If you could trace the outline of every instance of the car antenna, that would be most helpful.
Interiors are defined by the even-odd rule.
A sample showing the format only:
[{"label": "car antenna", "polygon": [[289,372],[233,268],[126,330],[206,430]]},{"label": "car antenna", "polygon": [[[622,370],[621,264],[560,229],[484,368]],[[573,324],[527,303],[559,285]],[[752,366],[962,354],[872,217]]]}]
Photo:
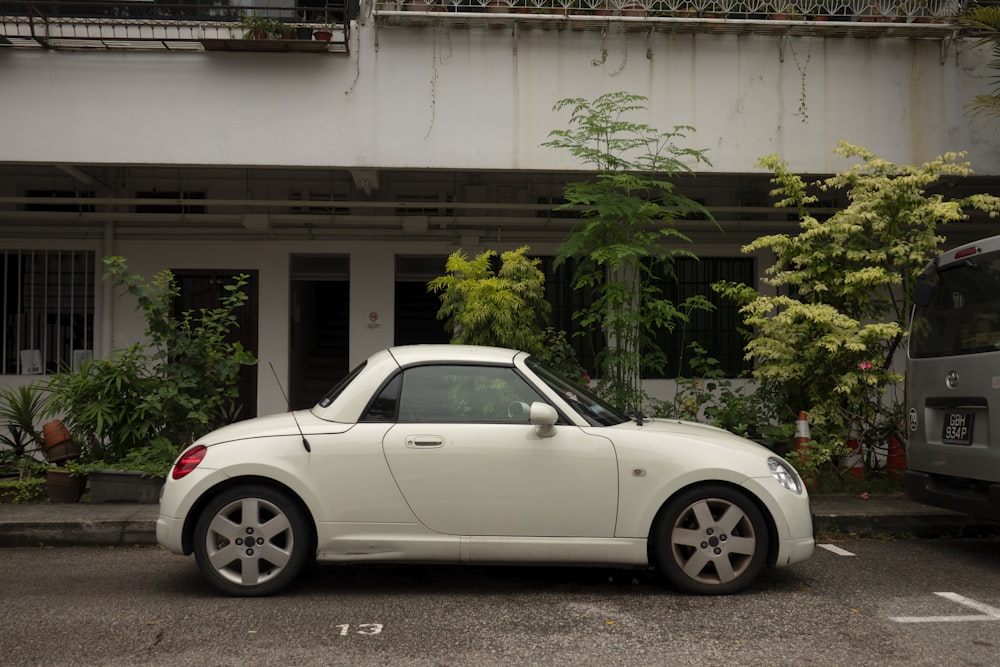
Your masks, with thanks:
[{"label": "car antenna", "polygon": [[292,410],[286,393],[277,374],[272,362],[268,362],[278,386],[286,403],[286,407],[291,415],[300,434],[302,441],[302,443],[306,451],[311,453],[311,447],[306,438],[298,421],[294,410]]}]

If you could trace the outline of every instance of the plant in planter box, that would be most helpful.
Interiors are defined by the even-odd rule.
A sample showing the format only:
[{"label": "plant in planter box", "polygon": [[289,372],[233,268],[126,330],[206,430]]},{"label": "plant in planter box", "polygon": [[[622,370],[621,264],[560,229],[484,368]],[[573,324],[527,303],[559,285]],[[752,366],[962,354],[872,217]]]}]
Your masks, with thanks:
[{"label": "plant in planter box", "polygon": [[134,449],[116,463],[90,473],[91,503],[122,502],[132,502],[151,503],[157,502],[160,490],[178,454],[178,450],[169,439],[160,437],[152,440],[148,445]]},{"label": "plant in planter box", "polygon": [[172,273],[168,271],[159,272],[150,280],[128,273],[124,258],[111,257],[104,260],[109,269],[106,276],[136,298],[145,319],[149,369],[148,375],[153,381],[140,406],[143,415],[159,427],[150,436],[164,436],[182,448],[201,435],[229,422],[239,398],[238,386],[239,374],[243,366],[256,364],[256,357],[229,336],[238,326],[237,312],[249,298],[244,290],[249,276],[236,274],[215,307],[174,314],[174,302],[181,292]]},{"label": "plant in planter box", "polygon": [[174,302],[180,291],[172,272],[160,272],[150,280],[128,273],[124,258],[111,257],[104,260],[109,269],[105,277],[137,299],[137,306],[146,320],[146,341],[124,348],[111,359],[86,361],[75,371],[56,374],[49,383],[53,408],[60,413],[75,438],[84,445],[88,459],[115,465],[134,450],[145,447],[161,436],[181,447],[217,427],[229,422],[238,398],[237,384],[241,367],[256,363],[256,358],[238,342],[229,341],[229,333],[238,325],[235,311],[245,303],[246,276],[236,276],[215,308],[174,314]]},{"label": "plant in planter box", "polygon": [[76,371],[58,373],[52,377],[48,386],[53,408],[64,415],[62,420],[77,441],[83,446],[86,458],[111,463],[121,459],[127,452],[148,442],[159,433],[163,424],[163,418],[142,408],[146,397],[153,390],[156,379],[149,376],[148,364],[149,360],[140,346],[136,344],[121,351],[114,360],[88,360],[81,363]]},{"label": "plant in planter box", "polygon": [[6,433],[0,432],[0,444],[4,445],[4,449],[0,450],[0,465],[7,464],[15,466],[20,459],[32,456],[40,447],[43,436],[36,425],[48,412],[48,396],[39,384],[32,384],[0,389],[0,425],[6,428]]},{"label": "plant in planter box", "polygon": [[119,461],[107,468],[116,470],[138,472],[144,477],[164,479],[169,473],[179,453],[178,449],[168,438],[158,437],[145,446],[134,449]]},{"label": "plant in planter box", "polygon": [[24,504],[36,502],[46,493],[46,478],[37,476],[30,476],[22,479],[17,477],[6,480],[0,480],[0,503]]},{"label": "plant in planter box", "polygon": [[45,494],[46,486],[46,480],[43,473],[45,469],[44,465],[28,457],[23,457],[9,468],[13,471],[6,479],[0,479],[0,503],[29,503],[37,501]]},{"label": "plant in planter box", "polygon": [[240,25],[244,30],[244,39],[282,39],[288,27],[284,22],[277,18],[262,16],[254,14],[241,17],[240,21]]},{"label": "plant in planter box", "polygon": [[46,468],[44,478],[46,491],[52,503],[77,503],[86,491],[87,477],[87,469],[73,461],[68,461],[60,465],[53,465]]}]

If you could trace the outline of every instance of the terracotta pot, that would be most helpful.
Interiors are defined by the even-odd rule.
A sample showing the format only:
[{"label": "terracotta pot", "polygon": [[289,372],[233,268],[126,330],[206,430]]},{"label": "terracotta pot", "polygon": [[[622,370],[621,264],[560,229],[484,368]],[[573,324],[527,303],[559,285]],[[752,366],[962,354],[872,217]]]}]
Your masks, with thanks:
[{"label": "terracotta pot", "polygon": [[87,477],[82,475],[74,475],[65,470],[47,470],[46,475],[47,491],[51,501],[55,503],[77,503],[82,496],[86,487]]},{"label": "terracotta pot", "polygon": [[56,446],[71,439],[71,434],[64,424],[59,420],[53,420],[43,425],[42,430],[46,449],[51,448]]}]

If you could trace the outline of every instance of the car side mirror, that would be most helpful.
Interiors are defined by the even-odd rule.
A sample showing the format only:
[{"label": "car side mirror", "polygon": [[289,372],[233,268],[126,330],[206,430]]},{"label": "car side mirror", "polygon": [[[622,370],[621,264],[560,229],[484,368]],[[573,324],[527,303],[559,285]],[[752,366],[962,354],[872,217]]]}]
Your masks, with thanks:
[{"label": "car side mirror", "polygon": [[530,407],[529,419],[531,424],[535,426],[536,433],[541,437],[550,437],[554,436],[556,432],[555,425],[558,419],[558,413],[552,406],[541,402],[533,402]]}]

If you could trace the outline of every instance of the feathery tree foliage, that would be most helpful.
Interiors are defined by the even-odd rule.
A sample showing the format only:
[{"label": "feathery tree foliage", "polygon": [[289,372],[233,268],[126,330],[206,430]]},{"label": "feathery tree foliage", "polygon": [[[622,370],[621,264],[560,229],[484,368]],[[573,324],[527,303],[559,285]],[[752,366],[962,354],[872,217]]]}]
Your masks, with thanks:
[{"label": "feathery tree foliage", "polygon": [[991,57],[987,67],[999,73],[991,77],[993,84],[993,88],[991,92],[977,96],[965,106],[971,118],[975,121],[1000,118],[1000,7],[992,6],[974,5],[961,21],[964,25],[972,30],[979,39],[974,46],[991,46]]},{"label": "feathery tree foliage", "polygon": [[689,164],[709,164],[704,151],[678,145],[693,128],[679,125],[666,132],[628,118],[646,111],[646,97],[616,91],[591,100],[571,97],[557,102],[555,111],[570,110],[568,129],[553,130],[544,146],[567,151],[595,173],[591,179],[569,183],[564,187],[565,208],[581,211],[582,220],[558,250],[557,265],[571,258],[577,260],[577,272],[573,279],[575,289],[591,288],[595,296],[591,305],[575,314],[583,330],[598,330],[605,336],[606,350],[598,357],[599,391],[611,402],[626,410],[639,410],[645,397],[641,387],[641,370],[662,371],[666,364],[665,354],[655,343],[655,332],[682,324],[693,309],[711,309],[711,303],[699,295],[676,304],[664,297],[653,279],[659,276],[671,277],[674,258],[695,255],[675,244],[691,242],[673,223],[690,215],[711,220],[711,215],[702,205],[677,191],[674,177],[693,173]]}]

